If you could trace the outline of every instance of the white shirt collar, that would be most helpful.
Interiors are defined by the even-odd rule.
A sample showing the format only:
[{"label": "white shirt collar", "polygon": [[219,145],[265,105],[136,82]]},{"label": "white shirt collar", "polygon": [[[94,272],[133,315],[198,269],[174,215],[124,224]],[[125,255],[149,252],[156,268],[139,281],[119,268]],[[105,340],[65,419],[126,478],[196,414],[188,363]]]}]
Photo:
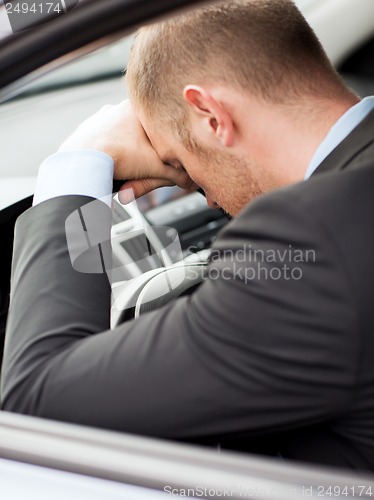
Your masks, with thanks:
[{"label": "white shirt collar", "polygon": [[336,147],[347,138],[347,137],[367,116],[374,108],[374,96],[371,96],[364,99],[349,109],[333,126],[316,151],[309,165],[305,175],[305,180],[309,179],[309,178]]}]

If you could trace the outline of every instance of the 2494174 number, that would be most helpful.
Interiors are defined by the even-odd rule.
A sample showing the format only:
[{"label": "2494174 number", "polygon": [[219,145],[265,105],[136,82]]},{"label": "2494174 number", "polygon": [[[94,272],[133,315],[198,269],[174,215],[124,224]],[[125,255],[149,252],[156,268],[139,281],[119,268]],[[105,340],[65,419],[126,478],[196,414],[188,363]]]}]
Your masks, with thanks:
[{"label": "2494174 number", "polygon": [[374,492],[371,486],[359,485],[357,486],[328,486],[330,487],[322,486],[318,486],[317,491],[317,497],[352,497],[356,498],[363,497],[370,497],[374,496]]},{"label": "2494174 number", "polygon": [[60,2],[55,2],[29,3],[23,2],[9,3],[9,2],[5,4],[6,12],[9,14],[39,14],[50,14],[54,13],[59,14],[65,11],[61,6]]}]

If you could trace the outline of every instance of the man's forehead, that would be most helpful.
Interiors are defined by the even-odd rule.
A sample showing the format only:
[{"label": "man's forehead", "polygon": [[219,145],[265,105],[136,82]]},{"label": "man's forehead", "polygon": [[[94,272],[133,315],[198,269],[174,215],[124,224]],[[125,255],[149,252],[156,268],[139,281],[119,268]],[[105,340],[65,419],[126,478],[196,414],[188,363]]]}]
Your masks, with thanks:
[{"label": "man's forehead", "polygon": [[155,130],[155,126],[151,126],[143,119],[139,118],[148,139],[153,148],[163,162],[168,163],[176,157],[176,154],[172,145],[173,141],[172,137],[168,138],[166,132],[159,130]]}]

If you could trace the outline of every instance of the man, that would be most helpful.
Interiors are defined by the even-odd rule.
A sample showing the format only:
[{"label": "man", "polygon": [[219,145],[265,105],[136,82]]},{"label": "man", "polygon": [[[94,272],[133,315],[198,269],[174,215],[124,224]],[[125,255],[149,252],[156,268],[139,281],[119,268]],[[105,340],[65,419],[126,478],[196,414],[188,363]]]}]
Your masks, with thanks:
[{"label": "man", "polygon": [[[374,245],[371,217],[374,207],[374,100],[360,101],[342,82],[329,63],[317,39],[290,0],[245,0],[220,3],[139,31],[126,74],[132,102],[105,108],[86,122],[62,145],[60,152],[45,161],[41,169],[33,207],[17,222],[11,300],[2,378],[2,405],[5,410],[152,436],[212,444],[307,461],[370,470],[374,468],[374,310],[371,303]],[[191,295],[109,332],[110,288],[104,275],[80,274],[71,268],[65,233],[65,221],[71,213],[110,191],[114,166],[114,178],[127,180],[123,186],[134,189],[136,197],[161,185],[202,186],[211,205],[221,207],[236,217],[215,240],[207,280]],[[293,183],[298,183],[263,196],[259,195]]]}]

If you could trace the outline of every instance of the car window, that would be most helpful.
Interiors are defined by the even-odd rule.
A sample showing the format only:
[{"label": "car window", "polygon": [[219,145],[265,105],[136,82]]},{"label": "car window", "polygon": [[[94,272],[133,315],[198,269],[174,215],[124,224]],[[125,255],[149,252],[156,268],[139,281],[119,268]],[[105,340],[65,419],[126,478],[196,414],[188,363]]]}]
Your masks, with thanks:
[{"label": "car window", "polygon": [[132,37],[126,37],[126,38],[109,46],[96,51],[92,54],[83,57],[78,60],[60,68],[47,75],[24,88],[22,95],[34,94],[69,86],[86,84],[87,83],[113,78],[121,76],[129,58],[132,41]]},{"label": "car window", "polygon": [[[126,36],[121,41],[64,66],[58,70],[46,75],[24,89],[16,98],[1,105],[0,122],[1,135],[0,146],[2,153],[0,168],[0,178],[35,178],[40,163],[49,155],[55,152],[66,137],[85,119],[104,105],[117,103],[127,97],[123,75],[123,71],[127,64],[132,38]],[[21,142],[23,147],[16,147]]]},{"label": "car window", "polygon": [[[94,54],[83,57],[78,61],[64,66],[36,81],[30,84],[22,90],[22,94],[27,94],[46,91],[69,85],[76,85],[100,79],[118,75],[126,65],[131,45],[131,39],[126,39],[112,46],[96,51]],[[13,35],[12,29],[6,11],[6,0],[0,0],[0,51],[1,49],[1,44]],[[79,0],[77,4],[81,4],[91,0]],[[28,5],[24,2],[22,5]]]},{"label": "car window", "polygon": [[[114,44],[110,47],[103,48],[93,54],[83,57],[78,61],[58,69],[52,73],[37,81],[30,84],[23,90],[22,94],[27,94],[45,91],[58,88],[62,86],[81,84],[118,75],[127,64],[131,46],[132,38],[130,37]],[[5,9],[6,0],[0,0],[0,41],[12,35],[12,30]],[[310,6],[315,5],[317,0],[296,0],[296,4],[303,10],[307,10]],[[81,3],[90,0],[80,0]]]},{"label": "car window", "polygon": [[[38,168],[45,157],[55,152],[60,144],[79,123],[103,105],[110,103],[114,104],[127,97],[127,93],[123,75],[123,71],[128,62],[132,40],[130,36],[92,54],[66,65],[24,88],[23,92],[14,99],[2,105],[0,115],[0,148],[2,152],[0,168],[0,202],[7,204],[13,200],[13,196],[23,197],[32,193]],[[28,479],[29,467],[14,472],[8,463],[3,463],[4,482],[7,477],[22,484],[22,477]],[[160,210],[155,214],[154,210],[161,207],[159,200],[152,205],[152,199],[148,198],[144,210],[148,212],[148,218],[155,217],[155,225],[159,222]],[[361,70],[358,57],[351,63],[347,60],[343,70],[356,76]],[[189,226],[185,233],[195,239],[187,244],[206,243],[197,232],[197,228]],[[322,2],[317,0],[297,0],[297,4],[305,11]],[[45,489],[45,481],[51,481],[51,492],[57,487],[52,482],[59,482],[62,476],[45,478],[43,471],[39,471]],[[4,17],[4,5],[0,9],[4,24],[3,29],[4,39],[11,36]],[[212,221],[208,219],[208,225],[203,228],[199,222],[199,230],[210,237],[209,231],[212,227]],[[126,250],[130,253],[129,241],[126,235]],[[67,490],[69,486],[66,475],[63,481]],[[339,46],[339,35],[334,43]],[[369,46],[368,54],[373,50],[373,46]],[[215,220],[213,230],[217,230],[217,224]],[[137,498],[134,489],[132,498]],[[31,475],[35,480],[35,469]],[[0,0],[0,5],[4,4],[4,0]],[[9,480],[9,492],[12,485]]]},{"label": "car window", "polygon": [[7,14],[5,6],[6,1],[4,0],[0,0],[0,44],[6,39],[9,37],[13,34],[9,20]]},{"label": "car window", "polygon": [[[0,0],[0,46],[3,41],[13,35],[12,27],[7,14],[7,3],[8,5],[8,10],[10,10],[10,5],[12,0]],[[22,2],[19,8],[25,8],[29,9],[33,4],[30,2]],[[91,0],[77,0],[75,3],[80,4]],[[35,2],[35,7],[37,7],[41,3]]]},{"label": "car window", "polygon": [[368,40],[369,41],[354,52],[343,62],[339,68],[339,70],[349,85],[362,97],[370,96],[374,94],[374,37]]},{"label": "car window", "polygon": [[[359,48],[364,40],[372,33],[373,28],[370,16],[374,14],[374,2],[370,0],[359,0],[356,10],[352,1],[339,5],[319,0],[295,0],[295,2],[317,33],[334,64],[340,64],[346,59],[346,54],[353,49]],[[22,94],[39,93],[63,87],[88,83],[117,76],[125,67],[129,57],[132,39],[129,37],[108,47],[103,48],[74,62],[60,68],[38,80],[27,85],[23,90]],[[11,32],[10,25],[4,8],[5,0],[0,0],[0,47],[2,37],[9,36]],[[336,23],[334,30],[331,30],[331,22],[333,18]],[[80,3],[91,0],[80,0]]]}]

